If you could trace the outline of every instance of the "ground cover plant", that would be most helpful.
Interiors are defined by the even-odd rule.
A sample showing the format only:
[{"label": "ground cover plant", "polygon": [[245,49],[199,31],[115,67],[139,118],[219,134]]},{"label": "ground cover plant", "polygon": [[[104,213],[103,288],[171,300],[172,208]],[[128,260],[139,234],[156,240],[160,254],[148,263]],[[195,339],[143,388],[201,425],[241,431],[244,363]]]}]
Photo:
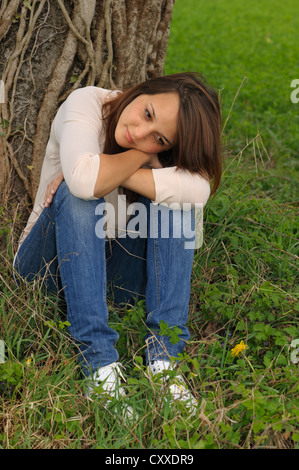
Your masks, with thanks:
[{"label": "ground cover plant", "polygon": [[[215,198],[209,201],[204,211],[204,242],[195,255],[189,325],[192,335],[180,362],[180,368],[199,403],[197,414],[189,418],[179,404],[173,408],[161,401],[161,392],[156,384],[149,381],[143,359],[144,354],[145,310],[143,301],[117,310],[110,304],[110,323],[120,334],[118,347],[128,380],[129,402],[139,412],[140,420],[131,426],[117,420],[100,396],[94,401],[84,398],[76,348],[68,334],[65,306],[59,299],[45,295],[38,284],[24,284],[17,289],[12,276],[12,246],[22,221],[1,206],[0,235],[6,246],[0,253],[0,337],[5,343],[5,362],[0,364],[0,444],[2,448],[144,449],[267,449],[272,448],[293,449],[298,447],[298,370],[296,341],[299,337],[298,322],[298,170],[296,166],[299,105],[290,100],[292,79],[299,78],[297,37],[298,19],[295,14],[295,2],[286,0],[282,7],[280,2],[211,0],[207,2],[192,0],[177,0],[175,7],[165,71],[194,70],[202,72],[211,84],[220,90],[223,107],[225,169],[221,186]],[[176,341],[176,332],[169,330],[167,323],[161,323],[161,332]]]}]

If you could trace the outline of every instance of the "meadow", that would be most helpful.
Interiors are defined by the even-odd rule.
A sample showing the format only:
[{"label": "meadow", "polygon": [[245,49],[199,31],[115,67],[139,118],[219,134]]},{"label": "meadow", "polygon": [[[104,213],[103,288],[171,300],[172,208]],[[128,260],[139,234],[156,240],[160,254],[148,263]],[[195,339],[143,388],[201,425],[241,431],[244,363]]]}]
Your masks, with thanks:
[{"label": "meadow", "polygon": [[[220,189],[204,209],[204,239],[202,247],[195,253],[189,323],[191,339],[180,359],[179,368],[199,402],[197,413],[190,417],[178,404],[172,407],[161,401],[159,388],[148,380],[144,360],[145,309],[142,301],[119,310],[110,305],[110,323],[120,334],[118,349],[128,380],[128,400],[139,413],[140,420],[132,426],[122,422],[106,409],[100,396],[94,401],[84,399],[76,348],[68,334],[65,307],[57,298],[46,296],[36,284],[25,284],[18,290],[13,283],[11,266],[12,258],[11,246],[16,220],[10,220],[2,208],[0,234],[7,240],[7,248],[1,252],[0,285],[0,338],[5,341],[6,361],[0,365],[0,448],[8,449],[294,449],[299,447],[298,350],[299,343],[298,300],[298,140],[299,104],[291,101],[291,80],[299,79],[298,42],[299,18],[295,10],[295,1],[252,0],[248,2],[221,0],[176,0],[165,67],[165,74],[186,70],[200,72],[219,92],[223,108],[223,139],[224,171]],[[164,323],[160,328],[164,335],[174,334]],[[241,343],[246,348],[234,356],[232,350]]]}]

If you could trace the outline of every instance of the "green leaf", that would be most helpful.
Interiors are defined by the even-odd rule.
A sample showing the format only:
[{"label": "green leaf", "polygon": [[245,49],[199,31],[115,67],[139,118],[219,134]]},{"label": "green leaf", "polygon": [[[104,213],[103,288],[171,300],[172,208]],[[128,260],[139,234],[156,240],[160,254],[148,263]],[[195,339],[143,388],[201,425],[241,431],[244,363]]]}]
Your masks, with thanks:
[{"label": "green leaf", "polygon": [[24,0],[24,6],[27,7],[31,12],[32,7],[31,2],[30,0]]},{"label": "green leaf", "polygon": [[76,83],[78,79],[79,78],[77,74],[75,74],[71,76],[69,83],[72,84]]}]

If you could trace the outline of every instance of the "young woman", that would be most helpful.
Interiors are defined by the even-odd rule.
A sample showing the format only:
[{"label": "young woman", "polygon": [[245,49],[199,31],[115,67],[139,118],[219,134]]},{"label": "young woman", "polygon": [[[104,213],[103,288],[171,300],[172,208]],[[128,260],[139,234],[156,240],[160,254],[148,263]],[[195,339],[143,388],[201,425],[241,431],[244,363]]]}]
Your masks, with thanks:
[{"label": "young woman", "polygon": [[[59,109],[52,125],[34,208],[22,235],[14,262],[15,269],[19,276],[30,281],[39,277],[48,289],[62,291],[66,301],[70,333],[80,347],[80,360],[84,374],[92,379],[88,394],[99,384],[112,395],[123,394],[123,388],[119,386],[120,371],[116,346],[118,335],[108,324],[106,294],[107,286],[116,303],[127,302],[137,296],[146,300],[147,318],[146,361],[153,374],[167,370],[182,351],[189,338],[187,323],[190,294],[190,282],[194,250],[185,244],[194,236],[194,207],[198,204],[205,204],[209,196],[217,190],[221,177],[221,154],[220,150],[221,118],[217,94],[205,84],[198,74],[180,73],[149,80],[124,92],[106,90],[96,87],[85,87],[72,92]],[[169,387],[173,397],[194,405],[195,401],[183,384]],[[162,319],[172,328],[180,328],[179,341],[173,344],[168,335],[158,335]],[[132,224],[128,204],[131,208],[138,207],[138,223]]]}]

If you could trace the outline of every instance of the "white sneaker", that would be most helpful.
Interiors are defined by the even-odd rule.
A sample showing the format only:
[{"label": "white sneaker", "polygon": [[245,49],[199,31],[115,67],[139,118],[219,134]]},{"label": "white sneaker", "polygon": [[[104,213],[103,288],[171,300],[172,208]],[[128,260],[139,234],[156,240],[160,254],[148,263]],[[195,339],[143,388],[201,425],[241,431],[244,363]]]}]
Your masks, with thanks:
[{"label": "white sneaker", "polygon": [[[191,392],[187,387],[183,378],[180,374],[175,374],[173,378],[170,377],[170,375],[165,374],[165,371],[170,370],[175,370],[174,364],[168,361],[156,360],[158,361],[151,361],[148,367],[149,371],[161,381],[163,385],[167,387],[170,393],[172,400],[177,401],[181,401],[190,411],[194,412],[198,404],[198,402],[194,397]],[[160,377],[157,375],[160,374]]]},{"label": "white sneaker", "polygon": [[[92,375],[88,379],[88,384],[84,395],[88,398],[91,398],[93,394],[98,393],[102,394],[104,396],[109,397],[104,407],[108,408],[113,399],[119,400],[122,398],[126,397],[126,391],[121,385],[121,378],[124,382],[125,380],[120,369],[122,367],[120,363],[115,362],[100,368]],[[131,421],[137,417],[137,415],[132,408],[122,401],[121,405],[121,409],[123,417]],[[117,405],[115,411],[119,413],[119,408]]]},{"label": "white sneaker", "polygon": [[121,364],[115,362],[100,368],[92,375],[94,376],[89,376],[87,388],[84,396],[91,397],[92,393],[97,393],[97,388],[100,387],[102,392],[111,398],[119,398],[126,395],[126,393],[123,387],[121,387],[121,379],[125,380],[120,370]]}]

